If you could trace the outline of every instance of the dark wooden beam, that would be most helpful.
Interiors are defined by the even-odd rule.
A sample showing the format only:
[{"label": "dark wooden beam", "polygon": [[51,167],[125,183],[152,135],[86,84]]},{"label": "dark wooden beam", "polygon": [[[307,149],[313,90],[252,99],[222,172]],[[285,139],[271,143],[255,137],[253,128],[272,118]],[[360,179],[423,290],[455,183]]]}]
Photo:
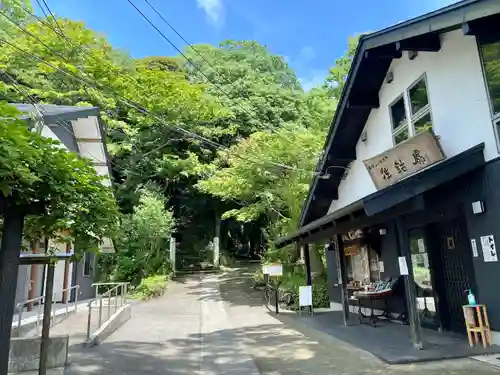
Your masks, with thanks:
[{"label": "dark wooden beam", "polygon": [[462,31],[464,35],[470,36],[474,36],[478,37],[482,41],[488,43],[496,41],[500,36],[500,30],[497,25],[500,24],[500,15],[496,14],[491,16],[482,18],[473,21],[467,22],[462,23]]},{"label": "dark wooden beam", "polygon": [[[344,248],[342,237],[339,233],[335,238],[334,242],[337,246],[336,247],[337,264],[339,268],[341,288],[341,300],[343,311],[343,315],[344,325],[348,327],[349,319],[349,299],[347,287],[348,281],[347,274],[345,257]],[[334,244],[329,245],[333,246]]]},{"label": "dark wooden beam", "polygon": [[399,217],[396,221],[398,236],[399,251],[400,257],[405,259],[409,274],[403,275],[407,306],[410,324],[410,332],[411,338],[414,348],[418,350],[422,349],[422,340],[420,316],[419,315],[417,303],[415,283],[413,275],[409,231],[403,218]]},{"label": "dark wooden beam", "polygon": [[378,93],[375,93],[367,95],[366,94],[361,97],[357,97],[351,96],[347,102],[346,108],[355,109],[375,109],[380,107],[380,105]]},{"label": "dark wooden beam", "polygon": [[402,57],[402,51],[396,49],[396,44],[390,44],[379,47],[371,49],[365,51],[363,57],[368,60],[391,59],[398,59]]},{"label": "dark wooden beam", "polygon": [[[350,163],[351,162],[356,160],[355,150],[353,150],[350,154],[349,156],[341,157],[334,157],[330,155],[328,155],[327,159],[330,165],[342,165],[342,166]],[[325,169],[329,167],[327,165]]]},{"label": "dark wooden beam", "polygon": [[441,43],[440,38],[438,33],[432,33],[426,34],[416,37],[403,40],[396,42],[396,50],[401,51],[414,51],[431,52],[435,52],[440,51],[441,47]]}]

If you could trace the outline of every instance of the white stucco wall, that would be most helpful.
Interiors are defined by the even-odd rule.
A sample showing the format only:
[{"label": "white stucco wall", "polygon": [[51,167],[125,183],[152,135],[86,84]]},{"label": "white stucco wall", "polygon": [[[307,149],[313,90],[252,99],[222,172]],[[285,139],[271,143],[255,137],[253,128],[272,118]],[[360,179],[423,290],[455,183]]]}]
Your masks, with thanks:
[{"label": "white stucco wall", "polygon": [[389,107],[392,102],[425,73],[427,77],[428,92],[434,131],[438,136],[446,157],[451,157],[480,143],[485,142],[484,154],[487,161],[499,156],[491,116],[489,100],[475,38],[471,36],[463,36],[461,29],[441,35],[442,49],[438,52],[420,52],[415,60],[409,60],[406,52],[401,59],[393,60],[390,70],[395,75],[391,84],[384,83],[379,92],[380,108],[372,110],[365,127],[367,134],[367,142],[359,141],[356,147],[357,159],[353,163],[346,179],[342,181],[339,187],[339,199],[332,201],[328,214],[377,191],[362,161],[393,148]]},{"label": "white stucco wall", "polygon": [[96,116],[88,116],[90,117],[79,118],[78,120],[72,121],[74,132],[76,138],[85,138],[89,139],[101,138],[101,136],[98,125],[98,120]]}]

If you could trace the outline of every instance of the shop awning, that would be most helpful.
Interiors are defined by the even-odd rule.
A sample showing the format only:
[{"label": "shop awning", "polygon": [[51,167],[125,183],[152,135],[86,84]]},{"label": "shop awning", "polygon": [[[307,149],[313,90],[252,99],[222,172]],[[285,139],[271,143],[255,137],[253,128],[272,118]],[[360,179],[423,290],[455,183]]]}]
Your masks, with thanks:
[{"label": "shop awning", "polygon": [[386,188],[365,197],[343,208],[303,226],[293,233],[282,237],[274,242],[278,248],[295,242],[308,243],[313,243],[329,239],[332,235],[374,224],[402,214],[424,208],[421,195],[426,192],[484,165],[485,161],[483,152],[484,148],[484,142],[461,153],[437,163],[430,167],[406,178]]}]

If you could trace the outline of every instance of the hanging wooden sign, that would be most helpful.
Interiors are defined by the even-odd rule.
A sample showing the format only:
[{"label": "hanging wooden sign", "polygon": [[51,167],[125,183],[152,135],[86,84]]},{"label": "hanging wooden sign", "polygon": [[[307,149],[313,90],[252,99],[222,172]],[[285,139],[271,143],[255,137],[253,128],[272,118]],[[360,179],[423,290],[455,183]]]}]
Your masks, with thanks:
[{"label": "hanging wooden sign", "polygon": [[446,158],[437,139],[431,131],[425,131],[417,135],[378,155],[364,161],[365,166],[378,190],[385,188],[418,171],[442,160]]}]

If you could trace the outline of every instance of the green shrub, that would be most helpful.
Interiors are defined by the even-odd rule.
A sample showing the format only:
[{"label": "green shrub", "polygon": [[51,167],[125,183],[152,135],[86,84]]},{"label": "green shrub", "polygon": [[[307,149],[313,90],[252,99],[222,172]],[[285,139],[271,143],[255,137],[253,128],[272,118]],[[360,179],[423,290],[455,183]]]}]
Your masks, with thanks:
[{"label": "green shrub", "polygon": [[132,297],[137,298],[142,300],[146,300],[157,297],[163,295],[167,286],[167,280],[166,276],[160,275],[155,276],[150,276],[142,280],[140,284],[136,287],[134,289],[132,293]]}]

